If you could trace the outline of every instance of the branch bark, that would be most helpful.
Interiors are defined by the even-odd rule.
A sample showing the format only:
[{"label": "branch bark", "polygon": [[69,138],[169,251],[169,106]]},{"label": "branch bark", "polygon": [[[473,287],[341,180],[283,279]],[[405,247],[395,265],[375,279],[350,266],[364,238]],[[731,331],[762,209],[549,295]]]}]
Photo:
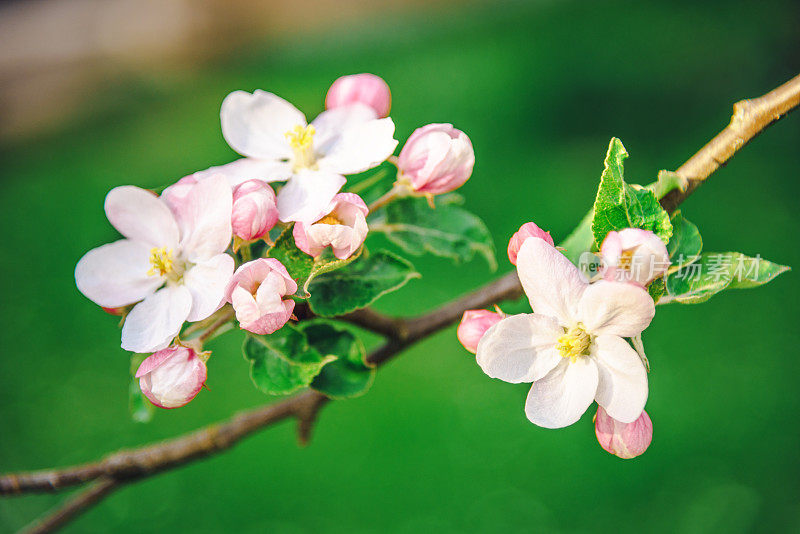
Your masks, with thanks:
[{"label": "branch bark", "polygon": [[[51,492],[97,480],[92,486],[67,501],[49,516],[31,527],[32,532],[48,532],[63,525],[123,485],[226,450],[254,432],[286,419],[295,418],[298,422],[298,435],[302,444],[307,442],[319,411],[331,400],[315,391],[308,391],[283,401],[238,414],[226,422],[209,426],[184,436],[140,448],[115,453],[100,461],[71,467],[0,476],[0,494],[5,496],[37,492]],[[760,98],[741,101],[734,106],[734,113],[730,124],[675,172],[687,178],[687,188],[667,193],[661,201],[666,210],[673,211],[715,171],[758,134],[800,104],[800,75]],[[487,308],[495,303],[520,297],[522,291],[517,274],[513,272],[461,298],[424,315],[411,319],[389,317],[367,308],[340,318],[385,336],[388,341],[368,356],[369,361],[379,366],[385,364],[413,344],[456,322],[467,309]],[[302,318],[311,314],[307,308],[298,307],[298,316]]]}]

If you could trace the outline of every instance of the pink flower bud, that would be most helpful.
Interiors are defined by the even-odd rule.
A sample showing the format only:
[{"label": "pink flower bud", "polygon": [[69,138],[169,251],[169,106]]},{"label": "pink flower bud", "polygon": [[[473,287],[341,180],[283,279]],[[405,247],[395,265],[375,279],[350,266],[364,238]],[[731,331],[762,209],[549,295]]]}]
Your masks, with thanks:
[{"label": "pink flower bud", "polygon": [[141,363],[136,373],[142,393],[156,406],[168,409],[182,407],[192,400],[198,393],[207,379],[207,370],[204,358],[189,347],[177,345],[155,352]]},{"label": "pink flower bud", "polygon": [[514,265],[516,265],[516,261],[519,250],[527,238],[532,237],[537,237],[542,239],[554,247],[554,242],[549,232],[544,231],[531,221],[522,225],[518,231],[513,235],[509,241],[507,252],[510,262]]},{"label": "pink flower bud", "polygon": [[343,76],[334,81],[327,93],[325,101],[326,110],[356,103],[363,104],[373,109],[379,117],[388,117],[391,104],[391,95],[389,87],[383,79],[373,74],[364,73],[352,75]]},{"label": "pink flower bud", "polygon": [[368,208],[364,202],[358,195],[351,193],[340,193],[335,196],[328,209],[326,214],[310,225],[296,221],[293,231],[294,240],[298,248],[313,257],[319,256],[327,246],[331,246],[334,254],[339,259],[346,259],[358,250],[366,238],[368,231],[366,216],[369,212]]},{"label": "pink flower bud", "polygon": [[666,246],[660,238],[650,231],[634,228],[627,228],[622,230],[609,232],[603,242],[600,250],[604,265],[604,279],[609,280],[631,283],[642,286],[666,272],[670,265],[669,255]]},{"label": "pink flower bud", "polygon": [[236,270],[226,290],[227,299],[233,306],[241,328],[259,335],[271,334],[281,328],[291,317],[295,304],[292,299],[282,299],[282,297],[294,294],[297,290],[297,285],[280,262],[273,258],[261,258],[242,265]]},{"label": "pink flower bud", "polygon": [[460,343],[471,353],[476,353],[478,344],[480,340],[487,330],[502,320],[505,316],[504,314],[481,309],[477,310],[469,310],[465,311],[457,330],[457,336]]},{"label": "pink flower bud", "polygon": [[267,234],[274,226],[278,219],[278,212],[276,202],[276,197],[272,189],[267,183],[260,180],[250,180],[237,185],[233,191],[232,224],[233,234],[246,241],[258,239]]},{"label": "pink flower bud", "polygon": [[418,193],[434,195],[449,192],[463,185],[471,175],[475,160],[473,148],[468,136],[450,124],[429,124],[414,131],[402,149],[398,160],[399,180],[409,182],[412,188]]},{"label": "pink flower bud", "polygon": [[610,417],[602,407],[598,406],[598,410],[595,419],[595,432],[599,443],[604,450],[621,458],[628,459],[638,456],[644,453],[651,443],[653,430],[651,420],[648,414],[644,410],[637,420],[631,423],[622,423]]}]

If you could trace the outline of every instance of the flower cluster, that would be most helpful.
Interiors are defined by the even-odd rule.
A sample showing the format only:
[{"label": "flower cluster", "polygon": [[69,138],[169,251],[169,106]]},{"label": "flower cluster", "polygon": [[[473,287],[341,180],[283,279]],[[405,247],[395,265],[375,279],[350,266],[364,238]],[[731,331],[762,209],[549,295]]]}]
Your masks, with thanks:
[{"label": "flower cluster", "polygon": [[[273,93],[236,91],[226,96],[221,107],[221,129],[226,142],[242,157],[230,163],[202,170],[181,178],[158,194],[132,185],[114,188],[105,199],[105,214],[122,239],[88,251],[75,267],[76,285],[85,296],[109,312],[124,315],[121,346],[130,352],[148,354],[136,373],[142,393],[155,405],[167,408],[183,406],[197,394],[206,380],[209,352],[202,352],[202,341],[234,316],[241,328],[258,335],[270,335],[283,327],[292,318],[298,291],[297,274],[263,251],[277,235],[291,235],[296,252],[320,261],[327,249],[338,261],[356,258],[367,236],[370,208],[358,194],[341,191],[350,175],[362,173],[388,160],[398,167],[397,180],[380,205],[405,196],[429,196],[451,191],[464,183],[471,174],[474,161],[472,146],[466,135],[448,124],[431,124],[415,131],[396,158],[393,154],[399,142],[394,137],[395,125],[388,116],[392,99],[386,82],[373,74],[359,74],[338,78],[327,92],[324,111],[311,121],[293,105]],[[194,333],[197,339],[181,340]]]},{"label": "flower cluster", "polygon": [[535,425],[547,428],[561,428],[575,423],[594,401],[599,405],[596,420],[596,435],[604,449],[623,458],[633,457],[645,451],[652,437],[652,424],[644,409],[648,394],[647,372],[643,357],[626,339],[638,338],[656,314],[654,302],[644,287],[651,279],[637,276],[636,263],[669,260],[663,242],[651,232],[635,229],[610,232],[600,250],[608,267],[592,282],[555,247],[549,234],[531,222],[522,226],[509,242],[508,259],[515,265],[534,314],[507,315],[499,311],[471,310],[465,313],[458,330],[458,338],[467,350],[476,354],[477,363],[488,376],[512,383],[533,383],[524,408],[526,415]]}]

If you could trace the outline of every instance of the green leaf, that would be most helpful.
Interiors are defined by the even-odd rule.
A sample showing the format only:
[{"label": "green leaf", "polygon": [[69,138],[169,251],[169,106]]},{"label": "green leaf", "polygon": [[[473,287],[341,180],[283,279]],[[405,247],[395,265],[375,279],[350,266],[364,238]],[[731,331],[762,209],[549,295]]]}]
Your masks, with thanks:
[{"label": "green leaf", "polygon": [[698,258],[702,251],[703,243],[697,226],[690,222],[682,216],[681,211],[676,211],[671,218],[673,229],[673,234],[667,246],[667,248],[673,267],[682,266],[693,262]]},{"label": "green leaf", "polygon": [[773,263],[758,257],[754,258],[735,252],[725,252],[721,253],[702,253],[696,262],[682,267],[665,278],[667,295],[661,302],[677,302],[691,304],[704,302],[717,293],[726,289],[739,289],[755,287],[768,283],[782,273],[788,271],[789,267]]},{"label": "green leaf", "polygon": [[243,348],[244,358],[250,362],[250,376],[256,387],[267,394],[278,395],[286,395],[308,386],[326,364],[333,360],[333,356],[323,355],[310,345],[304,333],[293,326],[287,325],[274,333],[266,336],[250,334],[246,337]]},{"label": "green leaf", "polygon": [[370,230],[383,232],[389,240],[410,254],[419,256],[428,253],[451,259],[457,263],[469,261],[477,254],[485,258],[492,270],[497,268],[493,241],[489,231],[481,219],[456,204],[459,197],[438,198],[436,208],[431,208],[426,199],[418,197],[406,197],[392,202],[374,218],[370,222]]},{"label": "green leaf", "polygon": [[666,194],[675,189],[682,191],[685,191],[689,181],[684,177],[672,171],[663,170],[658,173],[657,181],[647,186],[647,188],[653,191],[657,199],[663,198]]},{"label": "green leaf", "polygon": [[409,280],[420,276],[408,261],[387,251],[379,251],[369,255],[364,255],[354,262],[339,270],[321,275],[311,282],[309,304],[316,315],[332,317],[345,314],[369,305],[385,294],[396,290],[406,284]]},{"label": "green leaf", "polygon": [[304,324],[303,330],[307,337],[310,344],[321,354],[333,356],[337,358],[323,367],[321,373],[314,378],[311,384],[312,388],[332,398],[348,398],[363,395],[371,387],[375,374],[375,368],[366,361],[366,352],[362,343],[351,331],[335,327],[331,323],[315,321]]},{"label": "green leaf", "polygon": [[292,233],[293,224],[284,229],[275,241],[274,245],[269,248],[265,254],[269,257],[274,258],[281,262],[287,270],[290,276],[298,282],[298,289],[302,288],[314,268],[314,259],[296,246]]},{"label": "green leaf", "polygon": [[666,291],[666,286],[663,278],[660,277],[652,281],[647,287],[648,292],[655,304],[660,300]]},{"label": "green leaf", "polygon": [[355,260],[362,252],[361,248],[347,259],[341,260],[335,257],[330,249],[326,249],[316,260],[297,247],[293,237],[293,226],[288,226],[276,240],[274,245],[267,250],[267,256],[277,259],[284,265],[292,278],[296,280],[298,286],[297,297],[307,298],[309,294],[309,287],[313,279],[320,274],[338,269]]},{"label": "green leaf", "polygon": [[609,232],[626,228],[639,228],[652,231],[667,243],[672,233],[672,227],[668,214],[660,205],[653,191],[641,186],[628,184],[624,181],[623,170],[623,161],[629,156],[619,139],[612,137],[606,157],[604,169],[594,206],[594,214],[592,222],[592,232],[598,248]]}]

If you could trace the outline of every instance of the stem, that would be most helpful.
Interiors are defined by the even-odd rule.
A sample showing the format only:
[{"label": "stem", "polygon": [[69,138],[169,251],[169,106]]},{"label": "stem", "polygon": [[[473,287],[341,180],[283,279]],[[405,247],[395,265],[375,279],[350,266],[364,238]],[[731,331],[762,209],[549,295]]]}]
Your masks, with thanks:
[{"label": "stem", "polygon": [[392,202],[392,201],[405,195],[403,194],[405,187],[395,184],[389,191],[373,202],[368,207],[369,213],[373,213],[377,210]]},{"label": "stem", "polygon": [[207,341],[222,327],[232,320],[234,316],[234,311],[232,307],[228,307],[228,309],[197,338],[201,344]]}]

